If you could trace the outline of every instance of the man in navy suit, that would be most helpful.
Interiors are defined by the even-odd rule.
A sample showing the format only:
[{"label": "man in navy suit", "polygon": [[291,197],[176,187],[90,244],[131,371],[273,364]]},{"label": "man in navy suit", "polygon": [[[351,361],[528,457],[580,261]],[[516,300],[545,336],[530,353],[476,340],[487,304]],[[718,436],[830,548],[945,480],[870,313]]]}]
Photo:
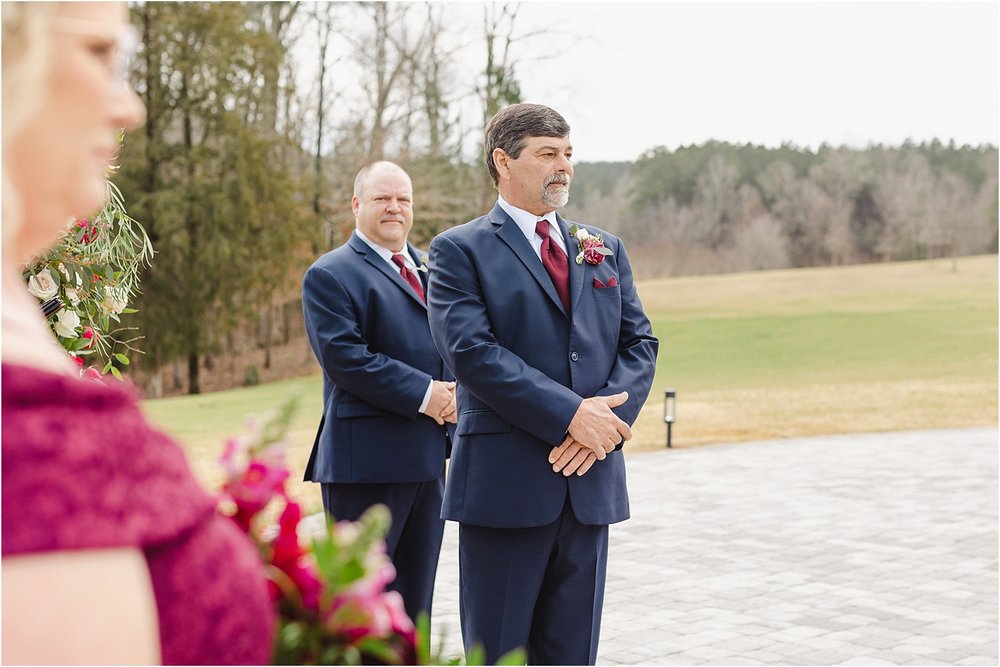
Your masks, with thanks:
[{"label": "man in navy suit", "polygon": [[306,273],[303,282],[303,305],[308,338],[323,370],[323,415],[306,470],[305,481],[320,482],[325,511],[338,520],[355,520],[374,503],[388,505],[393,521],[385,543],[398,575],[390,587],[401,592],[408,615],[415,619],[420,611],[429,613],[444,523],[440,516],[444,483],[444,467],[456,414],[454,386],[430,336],[425,299],[426,256],[406,241],[413,222],[412,180],[401,168],[391,162],[376,162],[358,172],[352,203],[357,229],[345,244],[319,258]]},{"label": "man in navy suit", "polygon": [[458,380],[458,425],[443,507],[443,518],[460,522],[460,608],[465,649],[480,640],[491,663],[507,650],[526,645],[529,664],[595,664],[605,581],[609,524],[629,518],[622,446],[651,387],[658,344],[636,293],[631,270],[622,241],[602,230],[565,221],[554,210],[566,204],[573,172],[568,124],[559,113],[542,105],[518,104],[500,111],[488,124],[485,140],[485,161],[501,196],[490,213],[440,234],[430,245],[429,317],[434,342]]}]

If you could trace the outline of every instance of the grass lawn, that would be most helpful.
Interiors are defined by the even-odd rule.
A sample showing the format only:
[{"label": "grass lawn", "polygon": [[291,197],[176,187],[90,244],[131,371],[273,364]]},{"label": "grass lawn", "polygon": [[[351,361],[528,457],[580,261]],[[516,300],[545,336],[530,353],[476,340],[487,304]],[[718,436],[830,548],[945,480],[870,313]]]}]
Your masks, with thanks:
[{"label": "grass lawn", "polygon": [[[997,424],[998,359],[997,256],[959,258],[956,272],[947,260],[660,279],[639,284],[640,295],[661,344],[653,390],[638,421],[629,451],[664,447],[666,433],[662,421],[663,389],[677,389],[677,419],[673,434],[674,446],[851,432],[990,425]],[[239,433],[246,415],[263,413],[293,394],[301,399],[291,438],[293,471],[303,470],[319,419],[321,383],[319,375],[252,388],[143,402],[151,419],[185,443],[199,477],[211,484],[218,479],[214,463],[226,435]],[[292,492],[312,510],[321,508],[316,485],[293,484]]]}]

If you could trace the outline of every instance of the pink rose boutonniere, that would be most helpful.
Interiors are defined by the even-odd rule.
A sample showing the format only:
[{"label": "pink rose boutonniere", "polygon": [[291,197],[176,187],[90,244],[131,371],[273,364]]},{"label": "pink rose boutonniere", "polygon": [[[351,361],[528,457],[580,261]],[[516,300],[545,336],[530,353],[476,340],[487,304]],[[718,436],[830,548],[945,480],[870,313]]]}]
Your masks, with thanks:
[{"label": "pink rose boutonniere", "polygon": [[570,234],[578,241],[579,252],[576,257],[576,263],[581,265],[585,259],[590,265],[597,265],[604,261],[605,256],[613,255],[612,251],[605,247],[601,236],[589,233],[586,229],[573,225],[569,230]]}]

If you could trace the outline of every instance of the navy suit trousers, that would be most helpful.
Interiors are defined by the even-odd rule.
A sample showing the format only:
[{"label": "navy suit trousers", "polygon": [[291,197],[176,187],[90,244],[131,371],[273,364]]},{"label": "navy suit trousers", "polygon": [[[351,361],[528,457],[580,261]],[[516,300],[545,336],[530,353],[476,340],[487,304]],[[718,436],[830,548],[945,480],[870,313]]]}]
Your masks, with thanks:
[{"label": "navy suit trousers", "polygon": [[463,640],[467,654],[476,640],[483,643],[488,664],[494,664],[502,654],[519,647],[526,647],[528,665],[594,665],[596,661],[605,584],[608,546],[608,526],[580,524],[567,501],[560,517],[552,524],[529,528],[490,528],[464,523],[460,524],[460,606]]},{"label": "navy suit trousers", "polygon": [[356,521],[371,506],[378,503],[386,504],[391,512],[392,522],[386,538],[387,552],[396,570],[396,578],[387,588],[399,592],[403,598],[407,614],[415,621],[422,610],[430,616],[437,566],[445,522],[440,517],[444,486],[444,469],[439,478],[423,482],[389,483],[321,483],[323,503],[326,512],[336,520]]}]

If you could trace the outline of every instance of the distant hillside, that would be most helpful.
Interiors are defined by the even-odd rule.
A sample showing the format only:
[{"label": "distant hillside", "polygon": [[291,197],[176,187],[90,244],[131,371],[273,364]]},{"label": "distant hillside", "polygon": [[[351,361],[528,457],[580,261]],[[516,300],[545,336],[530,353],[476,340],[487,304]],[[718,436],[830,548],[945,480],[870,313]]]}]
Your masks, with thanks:
[{"label": "distant hillside", "polygon": [[997,251],[997,148],[960,146],[935,141],[927,144],[859,149],[823,147],[816,152],[791,146],[775,148],[714,142],[672,150],[653,148],[634,163],[611,162],[578,164],[567,216],[617,233],[628,242],[637,274],[646,277],[834,265],[966,255]]}]

